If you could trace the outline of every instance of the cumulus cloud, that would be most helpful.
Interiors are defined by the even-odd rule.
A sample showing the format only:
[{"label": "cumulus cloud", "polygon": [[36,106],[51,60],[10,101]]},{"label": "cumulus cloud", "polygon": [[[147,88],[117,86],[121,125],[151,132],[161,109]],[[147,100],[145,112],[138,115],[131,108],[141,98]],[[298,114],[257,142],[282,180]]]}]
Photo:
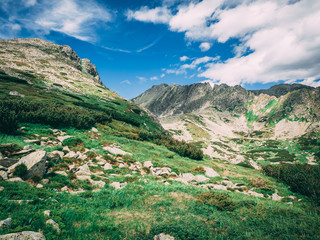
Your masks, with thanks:
[{"label": "cumulus cloud", "polygon": [[[200,1],[194,1],[176,6],[170,20],[162,23],[167,23],[171,31],[184,32],[188,41],[201,41],[200,50],[205,50],[209,47],[206,43],[217,41],[226,45],[230,39],[237,39],[239,44],[233,46],[234,55],[228,59],[209,63],[204,66],[198,76],[214,81],[231,85],[260,82],[265,83],[282,81],[293,82],[303,79],[302,83],[314,86],[319,85],[320,71],[320,0],[302,0],[298,1],[284,0],[245,0],[241,1],[227,0],[204,0]],[[188,64],[183,67],[194,68],[194,65]]]},{"label": "cumulus cloud", "polygon": [[[96,1],[74,0],[39,1],[35,0],[18,1],[14,0],[5,0],[0,3],[0,7],[7,12],[11,16],[8,19],[6,24],[10,24],[19,23],[24,28],[36,32],[38,36],[47,34],[51,31],[57,31],[81,40],[93,42],[97,39],[95,32],[98,23],[101,25],[112,20],[112,16],[111,11],[101,6]],[[0,33],[5,34],[4,27],[0,27]]]},{"label": "cumulus cloud", "polygon": [[182,56],[181,58],[180,56],[180,61],[185,61],[189,59],[190,58],[186,56]]},{"label": "cumulus cloud", "polygon": [[158,80],[158,77],[156,76],[152,77],[149,79],[152,81]]},{"label": "cumulus cloud", "polygon": [[208,51],[211,47],[210,43],[206,42],[202,42],[204,43],[201,43],[199,47],[202,52]]},{"label": "cumulus cloud", "polygon": [[219,57],[210,57],[206,56],[204,57],[198,58],[193,61],[189,64],[185,64],[181,66],[181,69],[194,69],[200,65],[201,64],[215,61],[219,59]]},{"label": "cumulus cloud", "polygon": [[145,22],[158,23],[168,23],[171,18],[171,11],[166,7],[157,7],[153,9],[149,9],[148,7],[143,7],[136,11],[128,10],[126,14],[128,20],[132,20],[132,19]]}]

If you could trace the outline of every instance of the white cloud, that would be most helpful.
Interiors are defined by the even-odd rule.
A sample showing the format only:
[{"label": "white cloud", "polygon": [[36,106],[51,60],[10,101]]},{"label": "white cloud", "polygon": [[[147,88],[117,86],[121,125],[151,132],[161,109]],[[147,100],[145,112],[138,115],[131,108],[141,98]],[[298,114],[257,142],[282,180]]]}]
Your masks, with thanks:
[{"label": "white cloud", "polygon": [[190,58],[186,56],[182,56],[181,58],[180,56],[180,61],[185,61],[189,59]]},{"label": "white cloud", "polygon": [[120,84],[124,84],[131,85],[131,82],[128,80],[124,80],[120,82]]},{"label": "white cloud", "polygon": [[158,77],[156,76],[152,77],[149,79],[152,81],[158,80]]},{"label": "white cloud", "polygon": [[161,74],[160,78],[164,78],[165,76],[164,72],[163,74]]},{"label": "white cloud", "polygon": [[37,0],[26,0],[24,3],[26,7],[29,7],[34,6],[37,2]]},{"label": "white cloud", "polygon": [[[298,1],[284,0],[245,0],[241,1],[229,0],[203,0],[201,1],[193,1],[173,7],[171,18],[167,23],[171,31],[184,32],[188,42],[197,41],[201,42],[200,49],[205,51],[209,47],[206,43],[215,41],[228,44],[228,40],[237,39],[239,43],[233,46],[234,56],[222,61],[208,63],[200,68],[198,77],[204,77],[213,81],[231,85],[260,82],[265,83],[282,81],[293,82],[303,79],[302,83],[316,86],[320,85],[316,80],[320,78],[320,0],[302,0]],[[181,65],[185,69],[197,69],[194,64]],[[181,73],[182,68],[170,71]]]},{"label": "white cloud", "polygon": [[138,79],[139,79],[139,83],[143,83],[147,81],[147,78],[138,76],[135,77]]},{"label": "white cloud", "polygon": [[208,51],[211,47],[210,43],[206,42],[202,42],[204,43],[201,43],[199,47],[202,52]]},{"label": "white cloud", "polygon": [[168,23],[171,18],[171,11],[166,7],[157,7],[153,9],[149,9],[148,7],[143,7],[136,11],[128,10],[126,14],[127,15],[127,19],[130,20],[134,19],[139,21],[155,23]]},{"label": "white cloud", "polygon": [[219,59],[219,57],[210,57],[206,56],[204,57],[198,58],[193,61],[189,64],[185,64],[181,66],[181,69],[194,69],[200,65],[201,64],[215,61]]}]

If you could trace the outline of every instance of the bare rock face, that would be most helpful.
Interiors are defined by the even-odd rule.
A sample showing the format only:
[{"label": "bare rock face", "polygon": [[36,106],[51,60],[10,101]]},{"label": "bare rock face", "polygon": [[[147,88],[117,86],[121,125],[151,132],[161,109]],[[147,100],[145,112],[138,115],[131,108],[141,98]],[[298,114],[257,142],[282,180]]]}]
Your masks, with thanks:
[{"label": "bare rock face", "polygon": [[13,233],[4,235],[0,235],[0,239],[3,240],[44,240],[46,239],[44,235],[41,233],[30,231],[22,231],[24,232]]},{"label": "bare rock face", "polygon": [[8,170],[9,172],[13,172],[15,167],[21,164],[25,164],[27,167],[28,174],[24,177],[27,179],[28,179],[35,175],[38,175],[42,177],[45,172],[45,162],[47,158],[47,156],[46,151],[38,150],[22,158],[15,164],[9,167]]},{"label": "bare rock face", "polygon": [[102,82],[98,73],[95,65],[91,63],[89,59],[81,59],[81,62],[82,70],[87,73],[91,75],[97,83],[102,84]]},{"label": "bare rock face", "polygon": [[75,63],[74,66],[77,69],[81,71],[81,60],[74,50],[69,46],[67,45],[61,45],[63,46],[59,46],[60,51],[68,58]]}]

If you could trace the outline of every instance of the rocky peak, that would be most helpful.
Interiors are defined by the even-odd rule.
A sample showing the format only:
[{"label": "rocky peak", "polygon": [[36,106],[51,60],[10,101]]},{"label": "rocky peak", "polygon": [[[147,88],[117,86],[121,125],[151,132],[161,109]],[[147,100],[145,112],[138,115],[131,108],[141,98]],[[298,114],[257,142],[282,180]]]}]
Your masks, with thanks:
[{"label": "rocky peak", "polygon": [[81,70],[81,60],[80,58],[76,53],[70,46],[66,45],[62,45],[57,48],[62,52],[62,53],[65,57],[69,58],[71,61],[75,62],[75,65],[73,66],[79,70]]},{"label": "rocky peak", "polygon": [[98,73],[95,65],[91,63],[89,59],[81,59],[81,62],[82,70],[87,73],[94,77],[94,79],[97,83],[102,84],[102,82]]}]

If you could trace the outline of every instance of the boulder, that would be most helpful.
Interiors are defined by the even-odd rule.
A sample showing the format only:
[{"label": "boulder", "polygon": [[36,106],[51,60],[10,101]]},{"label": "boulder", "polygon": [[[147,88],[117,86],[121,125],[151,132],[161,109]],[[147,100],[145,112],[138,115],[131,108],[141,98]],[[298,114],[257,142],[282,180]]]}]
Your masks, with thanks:
[{"label": "boulder", "polygon": [[43,212],[44,216],[49,217],[51,213],[51,211],[50,210],[46,210]]},{"label": "boulder", "polygon": [[150,169],[152,170],[152,174],[158,176],[169,176],[171,172],[171,168],[165,167],[159,168],[161,167],[158,167]]},{"label": "boulder", "polygon": [[63,143],[63,141],[67,139],[73,137],[69,135],[65,135],[67,136],[61,136],[57,137],[57,140],[62,143]]},{"label": "boulder", "polygon": [[24,232],[13,233],[4,235],[0,235],[0,239],[3,240],[46,240],[45,236],[41,233],[30,231],[22,231]]},{"label": "boulder", "polygon": [[39,183],[39,184],[36,185],[36,188],[43,188],[43,185]]},{"label": "boulder", "polygon": [[205,171],[205,175],[208,177],[215,177],[220,176],[218,173],[211,168],[209,167],[203,167]]},{"label": "boulder", "polygon": [[12,218],[7,218],[7,219],[0,221],[0,229],[4,227],[6,227],[10,226],[10,225],[12,222]]},{"label": "boulder", "polygon": [[64,171],[56,171],[53,173],[57,174],[62,175],[67,177],[69,175]]},{"label": "boulder", "polygon": [[27,179],[28,179],[35,175],[39,175],[41,178],[45,172],[45,163],[47,158],[46,151],[40,150],[38,150],[22,158],[15,164],[9,167],[8,170],[9,172],[13,172],[15,167],[21,164],[25,164],[27,167],[27,173],[25,177]]},{"label": "boulder", "polygon": [[169,235],[162,233],[158,234],[160,235],[155,235],[154,238],[154,240],[174,240],[175,238]]},{"label": "boulder", "polygon": [[88,165],[86,164],[83,165],[79,167],[77,172],[76,173],[77,176],[85,175],[86,176],[91,176],[92,173],[91,172]]},{"label": "boulder", "polygon": [[27,139],[23,141],[27,143],[32,143],[38,145],[40,145],[41,141],[36,139],[37,140],[33,140]]},{"label": "boulder", "polygon": [[6,171],[0,170],[0,181],[2,177],[3,180],[7,180],[8,179],[8,175]]},{"label": "boulder", "polygon": [[19,177],[16,177],[8,179],[9,182],[23,182],[23,180]]},{"label": "boulder", "polygon": [[59,227],[59,224],[54,221],[55,220],[50,219],[46,221],[46,225],[50,225],[51,227],[57,231],[57,234],[60,234],[61,231]]},{"label": "boulder", "polygon": [[57,160],[61,160],[63,158],[64,154],[64,153],[63,151],[59,151],[55,150],[57,151],[49,152],[47,155],[47,157],[51,159]]},{"label": "boulder", "polygon": [[126,183],[114,182],[109,185],[113,187],[117,190],[123,188],[128,184],[125,182]]},{"label": "boulder", "polygon": [[132,155],[132,153],[127,152],[115,147],[111,147],[107,146],[102,148],[104,149],[103,150],[109,151],[111,153],[117,155],[124,155],[129,154],[127,155]]},{"label": "boulder", "polygon": [[143,166],[149,168],[153,167],[153,163],[151,161],[147,161],[143,163]]},{"label": "boulder", "polygon": [[272,194],[271,198],[273,199],[271,200],[277,201],[281,201],[283,197],[282,197],[278,195],[278,191],[276,189],[276,192]]},{"label": "boulder", "polygon": [[243,193],[251,196],[264,198],[264,195],[260,193],[257,193],[253,191],[249,190],[248,192],[243,192]]},{"label": "boulder", "polygon": [[4,190],[4,187],[2,186],[0,186],[0,192]]},{"label": "boulder", "polygon": [[92,185],[97,187],[100,188],[104,188],[106,184],[105,182],[101,181],[91,181]]},{"label": "boulder", "polygon": [[109,170],[113,168],[111,164],[110,163],[106,163],[104,166],[104,170]]},{"label": "boulder", "polygon": [[196,175],[195,178],[196,181],[199,182],[208,182],[210,179],[202,175]]},{"label": "boulder", "polygon": [[98,131],[98,129],[94,127],[93,128],[92,126],[91,131],[97,133]]}]

